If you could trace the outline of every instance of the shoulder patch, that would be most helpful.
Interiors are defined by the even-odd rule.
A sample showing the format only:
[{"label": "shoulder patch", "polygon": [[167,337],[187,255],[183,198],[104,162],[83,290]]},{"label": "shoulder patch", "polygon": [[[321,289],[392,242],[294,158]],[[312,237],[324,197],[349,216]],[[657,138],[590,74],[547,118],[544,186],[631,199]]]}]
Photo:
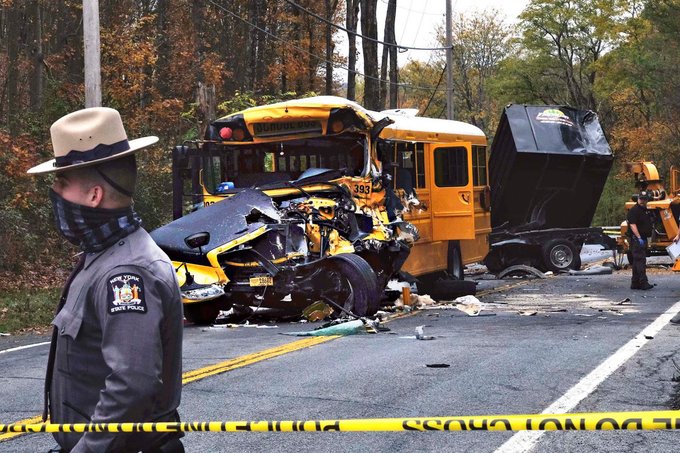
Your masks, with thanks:
[{"label": "shoulder patch", "polygon": [[145,300],[143,279],[138,275],[129,273],[122,273],[111,277],[107,286],[107,307],[109,314],[132,313],[138,313],[143,314],[147,312],[147,308]]}]

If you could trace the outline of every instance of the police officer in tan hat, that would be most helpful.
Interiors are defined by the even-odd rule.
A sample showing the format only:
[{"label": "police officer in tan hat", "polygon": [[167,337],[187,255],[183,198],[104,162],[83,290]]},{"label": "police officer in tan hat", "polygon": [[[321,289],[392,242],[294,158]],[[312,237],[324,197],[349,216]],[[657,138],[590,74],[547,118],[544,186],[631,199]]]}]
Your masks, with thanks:
[{"label": "police officer in tan hat", "polygon": [[[55,158],[30,169],[31,174],[55,173],[50,195],[59,233],[82,250],[80,261],[66,283],[56,314],[45,383],[45,407],[43,418],[55,423],[84,423],[177,421],[182,383],[181,372],[181,354],[183,319],[179,288],[171,262],[141,226],[141,221],[134,210],[132,198],[136,181],[136,165],[134,153],[156,142],[157,136],[128,140],[119,113],[111,108],[89,108],[68,114],[54,123],[50,129]],[[184,452],[178,433],[61,433],[54,434],[60,448],[52,451],[75,452]]]}]

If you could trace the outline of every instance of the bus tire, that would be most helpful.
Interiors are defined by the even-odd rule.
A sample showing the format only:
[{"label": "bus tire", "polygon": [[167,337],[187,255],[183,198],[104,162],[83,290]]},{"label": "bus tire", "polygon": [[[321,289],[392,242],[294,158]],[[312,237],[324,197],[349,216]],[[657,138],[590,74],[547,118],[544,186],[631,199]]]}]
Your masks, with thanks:
[{"label": "bus tire", "polygon": [[[322,295],[327,295],[329,291],[337,297],[334,301],[345,309],[357,316],[372,316],[380,309],[380,293],[376,276],[373,270],[366,260],[357,255],[351,254],[339,254],[327,258],[323,263],[324,269],[322,281],[317,282]],[[342,314],[336,308],[336,314]]]},{"label": "bus tire", "polygon": [[208,325],[213,323],[219,314],[221,306],[213,301],[208,301],[206,302],[202,302],[183,304],[184,316],[188,322],[198,325]]},{"label": "bus tire", "polygon": [[433,279],[423,278],[418,283],[418,290],[420,295],[428,295],[433,299],[437,301],[451,301],[458,297],[468,295],[476,295],[476,282],[467,280],[443,279]]},{"label": "bus tire", "polygon": [[460,245],[460,241],[456,240],[451,240],[448,242],[447,263],[447,271],[451,278],[458,280],[464,280],[464,267],[463,263],[461,250]]},{"label": "bus tire", "polygon": [[543,263],[546,269],[554,272],[563,271],[571,269],[578,270],[581,266],[581,261],[579,252],[574,243],[566,239],[552,239],[542,246],[542,253]]}]

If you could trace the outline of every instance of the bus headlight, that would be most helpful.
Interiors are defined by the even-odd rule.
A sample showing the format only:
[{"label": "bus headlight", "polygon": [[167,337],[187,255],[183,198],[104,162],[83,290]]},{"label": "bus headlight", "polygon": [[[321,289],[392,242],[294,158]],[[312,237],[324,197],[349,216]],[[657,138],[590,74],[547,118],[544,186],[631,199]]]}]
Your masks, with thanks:
[{"label": "bus headlight", "polygon": [[225,292],[222,286],[214,284],[189,289],[181,290],[181,296],[184,301],[192,302],[201,301],[205,301],[214,299],[224,295]]}]

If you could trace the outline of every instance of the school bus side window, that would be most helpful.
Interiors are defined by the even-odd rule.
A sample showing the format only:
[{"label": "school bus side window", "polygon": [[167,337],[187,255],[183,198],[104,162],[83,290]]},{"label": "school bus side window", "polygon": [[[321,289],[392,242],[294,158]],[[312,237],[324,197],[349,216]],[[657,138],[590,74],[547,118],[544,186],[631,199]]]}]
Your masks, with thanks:
[{"label": "school bus side window", "polygon": [[473,166],[473,186],[482,186],[487,184],[487,170],[486,147],[482,146],[472,146]]},{"label": "school bus side window", "polygon": [[450,187],[467,186],[469,179],[468,171],[467,150],[463,147],[448,147],[446,148],[437,148],[434,153],[435,183],[438,187]]},{"label": "school bus side window", "polygon": [[397,156],[396,163],[397,165],[395,175],[395,187],[398,189],[403,189],[408,194],[412,193],[416,187],[416,162],[416,147],[414,143],[408,142],[398,142],[396,146]]}]

